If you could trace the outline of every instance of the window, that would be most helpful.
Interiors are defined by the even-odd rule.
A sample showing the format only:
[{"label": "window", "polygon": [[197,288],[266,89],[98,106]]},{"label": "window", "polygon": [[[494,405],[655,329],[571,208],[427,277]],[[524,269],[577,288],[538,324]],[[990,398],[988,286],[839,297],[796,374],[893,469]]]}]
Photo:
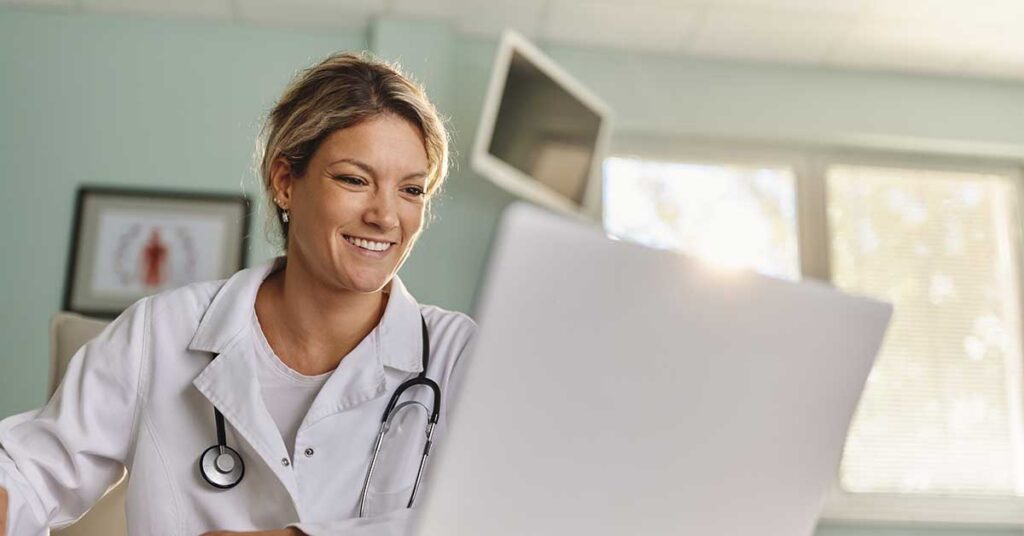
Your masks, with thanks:
[{"label": "window", "polygon": [[612,236],[629,239],[654,247],[679,250],[720,266],[751,268],[763,274],[795,280],[799,278],[799,260],[797,246],[795,180],[790,168],[724,164],[708,164],[648,161],[632,158],[610,158],[605,161],[604,216],[605,228]]},{"label": "window", "polygon": [[804,154],[803,159],[816,165],[751,165],[744,159],[659,161],[621,157],[609,158],[605,165],[605,226],[610,235],[694,254],[720,264],[749,267],[767,275],[798,279],[801,266],[822,266],[821,273],[840,289],[893,302],[896,311],[852,425],[826,516],[838,519],[907,520],[988,523],[1024,523],[1024,392],[1022,388],[1021,241],[1016,170],[935,166],[930,160],[871,155],[840,159],[821,154]]},{"label": "window", "polygon": [[1024,446],[1021,431],[1021,322],[1014,185],[1005,177],[963,172],[941,172],[857,166],[835,166],[828,170],[827,183],[832,280],[841,289],[886,299],[894,304],[894,315],[885,343],[874,368],[848,439],[841,470],[841,486],[852,492],[976,495],[1024,495]]}]

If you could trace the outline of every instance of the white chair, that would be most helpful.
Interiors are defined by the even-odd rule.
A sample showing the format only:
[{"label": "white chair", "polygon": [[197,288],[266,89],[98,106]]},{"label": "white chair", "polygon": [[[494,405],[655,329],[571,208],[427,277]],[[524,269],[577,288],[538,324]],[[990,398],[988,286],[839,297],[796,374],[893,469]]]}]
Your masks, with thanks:
[{"label": "white chair", "polygon": [[[71,313],[59,312],[53,316],[51,323],[51,350],[50,373],[48,388],[48,397],[52,396],[64,375],[69,361],[79,348],[98,334],[109,322]],[[118,536],[127,535],[127,526],[124,508],[125,500],[126,479],[122,477],[121,481],[111,488],[97,504],[72,525],[52,532],[61,536]]]}]

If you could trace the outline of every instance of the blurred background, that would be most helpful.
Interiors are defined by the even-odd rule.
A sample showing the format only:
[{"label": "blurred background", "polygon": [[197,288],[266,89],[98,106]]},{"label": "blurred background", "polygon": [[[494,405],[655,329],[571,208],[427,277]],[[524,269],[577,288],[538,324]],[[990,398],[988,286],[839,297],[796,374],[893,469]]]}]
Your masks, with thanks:
[{"label": "blurred background", "polygon": [[0,417],[40,406],[47,390],[50,316],[62,308],[74,236],[76,192],[81,185],[247,195],[252,203],[243,263],[250,266],[277,254],[267,237],[261,187],[251,167],[260,122],[295,72],[338,50],[366,50],[400,65],[422,83],[452,127],[455,168],[434,209],[434,219],[401,275],[419,301],[471,313],[500,211],[517,196],[486,177],[470,162],[503,30],[514,29],[608,107],[610,122],[593,179],[603,184],[600,220],[610,235],[699,256],[722,270],[751,269],[773,277],[826,280],[845,290],[891,300],[897,308],[883,351],[870,378],[817,533],[821,536],[999,536],[1024,533],[1024,370],[1022,366],[1020,175],[1024,152],[1024,3],[1020,0],[475,0],[1,0],[0,5],[0,298]]}]

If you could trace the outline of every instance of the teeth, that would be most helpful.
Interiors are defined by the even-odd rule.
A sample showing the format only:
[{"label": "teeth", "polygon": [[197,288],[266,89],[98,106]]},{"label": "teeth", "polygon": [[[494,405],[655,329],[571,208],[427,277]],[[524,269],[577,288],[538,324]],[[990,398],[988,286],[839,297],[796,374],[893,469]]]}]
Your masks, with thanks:
[{"label": "teeth", "polygon": [[376,242],[354,237],[345,236],[345,239],[351,243],[365,249],[376,251],[383,251],[389,248],[391,244],[387,242]]}]

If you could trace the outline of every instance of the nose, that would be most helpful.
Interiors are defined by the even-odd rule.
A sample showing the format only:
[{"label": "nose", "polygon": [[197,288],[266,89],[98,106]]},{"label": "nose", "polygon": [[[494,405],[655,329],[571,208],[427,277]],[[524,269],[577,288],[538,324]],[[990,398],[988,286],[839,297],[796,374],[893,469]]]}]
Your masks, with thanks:
[{"label": "nose", "polygon": [[376,192],[372,197],[370,204],[364,214],[364,222],[383,231],[389,231],[397,227],[399,223],[397,211],[397,195],[384,192]]}]

